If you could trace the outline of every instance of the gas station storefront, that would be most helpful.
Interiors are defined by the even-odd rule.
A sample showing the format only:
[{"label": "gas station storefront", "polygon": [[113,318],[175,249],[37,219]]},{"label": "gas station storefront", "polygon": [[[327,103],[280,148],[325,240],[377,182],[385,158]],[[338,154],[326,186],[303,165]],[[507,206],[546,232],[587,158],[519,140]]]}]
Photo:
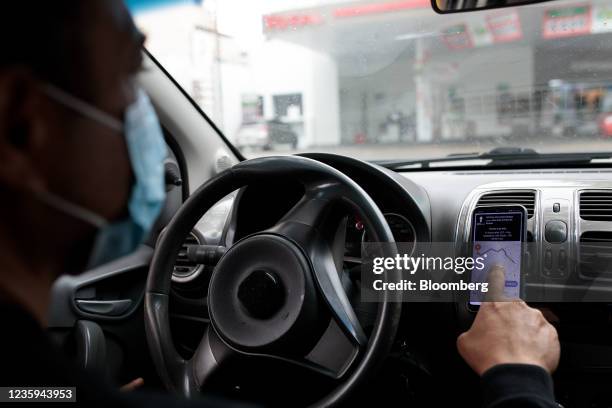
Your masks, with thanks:
[{"label": "gas station storefront", "polygon": [[[284,48],[286,57],[291,60],[293,49],[308,56],[296,71],[281,63],[271,75],[276,89],[269,89],[269,106],[274,109],[273,95],[290,93],[302,96],[301,146],[316,146],[363,143],[431,142],[472,138],[494,138],[532,134],[597,136],[597,118],[605,109],[607,97],[612,101],[612,66],[609,62],[612,50],[612,7],[599,0],[588,2],[553,2],[534,7],[440,16],[431,11],[429,1],[411,0],[390,2],[338,4],[268,14],[263,17],[266,46],[279,51]],[[304,72],[311,79],[304,82]]]}]

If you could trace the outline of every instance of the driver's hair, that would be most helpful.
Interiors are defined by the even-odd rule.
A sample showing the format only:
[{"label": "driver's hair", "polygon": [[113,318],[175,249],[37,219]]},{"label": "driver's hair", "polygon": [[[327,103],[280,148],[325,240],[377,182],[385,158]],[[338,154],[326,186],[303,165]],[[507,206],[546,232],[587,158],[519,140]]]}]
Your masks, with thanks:
[{"label": "driver's hair", "polygon": [[40,79],[51,82],[68,90],[80,87],[78,82],[83,76],[80,70],[84,62],[87,39],[86,33],[85,10],[97,0],[17,0],[4,3],[0,14],[0,71],[19,67],[24,68]]}]

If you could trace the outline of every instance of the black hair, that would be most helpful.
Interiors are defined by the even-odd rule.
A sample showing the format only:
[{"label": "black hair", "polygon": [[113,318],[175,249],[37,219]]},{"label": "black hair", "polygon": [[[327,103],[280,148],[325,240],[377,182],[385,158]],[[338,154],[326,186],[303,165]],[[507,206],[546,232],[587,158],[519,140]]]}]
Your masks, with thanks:
[{"label": "black hair", "polygon": [[16,0],[5,6],[0,14],[0,70],[15,67],[24,67],[42,80],[48,81],[68,90],[76,88],[83,73],[79,72],[84,65],[85,58],[84,54],[87,42],[84,18],[86,14],[84,10],[87,3],[92,4],[93,0]]}]

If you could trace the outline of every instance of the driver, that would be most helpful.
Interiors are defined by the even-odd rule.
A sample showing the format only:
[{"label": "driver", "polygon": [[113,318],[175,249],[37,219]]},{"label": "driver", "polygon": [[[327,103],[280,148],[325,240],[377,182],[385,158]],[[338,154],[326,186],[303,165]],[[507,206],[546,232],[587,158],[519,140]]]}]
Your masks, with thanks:
[{"label": "driver", "polygon": [[[52,283],[62,273],[77,274],[88,268],[117,258],[134,250],[147,234],[159,213],[164,200],[163,170],[162,163],[166,153],[162,134],[150,102],[144,93],[135,87],[133,79],[141,68],[142,35],[138,32],[121,0],[56,0],[36,2],[10,2],[0,14],[0,195],[3,215],[0,219],[0,317],[3,326],[0,338],[0,386],[77,386],[77,402],[87,406],[172,406],[189,402],[167,397],[148,397],[138,393],[120,394],[78,372],[49,341],[44,331]],[[554,331],[539,313],[521,303],[490,303],[482,307],[472,328],[458,339],[460,353],[483,379],[487,404],[491,406],[524,405],[545,406],[554,402],[549,374],[557,365],[558,345]],[[208,401],[208,406],[219,405],[217,401]],[[223,401],[223,407],[236,405]]]}]

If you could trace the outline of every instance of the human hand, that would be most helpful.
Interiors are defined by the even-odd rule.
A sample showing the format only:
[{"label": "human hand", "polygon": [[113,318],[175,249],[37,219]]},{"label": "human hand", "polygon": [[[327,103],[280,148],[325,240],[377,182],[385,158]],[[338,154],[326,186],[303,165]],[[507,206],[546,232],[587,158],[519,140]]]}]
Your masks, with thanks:
[{"label": "human hand", "polygon": [[125,392],[133,391],[140,387],[144,385],[144,379],[139,377],[124,385],[120,387],[120,391]]},{"label": "human hand", "polygon": [[494,366],[501,364],[530,364],[542,367],[551,373],[555,370],[559,362],[560,346],[556,329],[547,321],[539,310],[531,308],[523,300],[511,300],[503,298],[503,290],[505,282],[504,268],[496,266],[489,273],[489,289],[488,298],[502,301],[486,301],[481,304],[479,311],[470,329],[459,336],[457,340],[457,346],[460,355],[477,374],[481,375]]}]

